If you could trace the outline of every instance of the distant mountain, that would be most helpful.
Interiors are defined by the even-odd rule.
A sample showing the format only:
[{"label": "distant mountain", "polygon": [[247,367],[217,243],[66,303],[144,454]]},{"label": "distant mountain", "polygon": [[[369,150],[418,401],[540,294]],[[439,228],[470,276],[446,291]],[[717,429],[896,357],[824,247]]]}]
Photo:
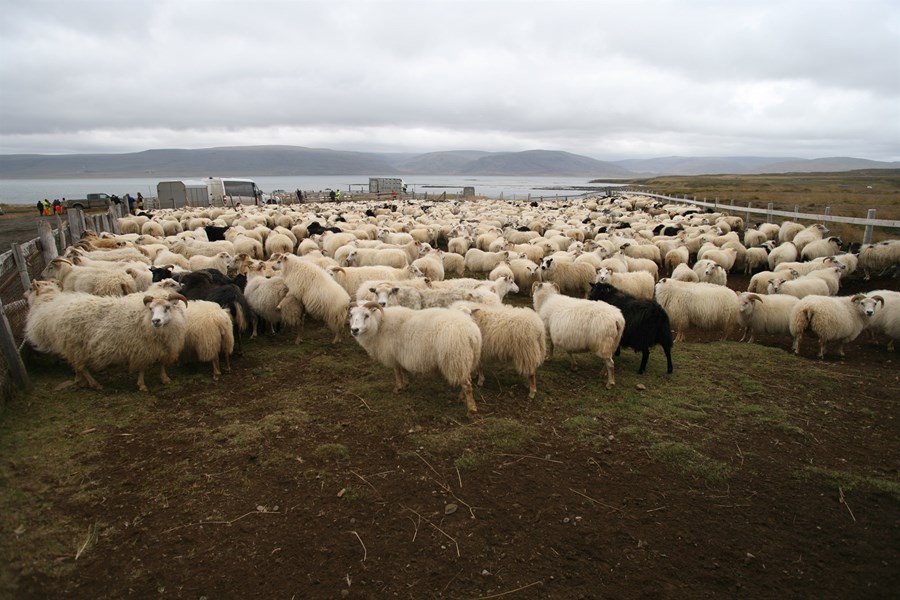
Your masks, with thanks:
[{"label": "distant mountain", "polygon": [[766,165],[782,161],[803,160],[788,157],[698,157],[671,156],[647,159],[630,159],[617,161],[613,163],[634,172],[644,175],[702,175],[725,174],[744,174]]},{"label": "distant mountain", "polygon": [[483,151],[467,151],[454,151],[434,152],[418,155],[407,160],[393,163],[398,170],[405,174],[422,174],[426,175],[435,174],[448,175],[457,173],[464,169],[468,164],[490,154]]},{"label": "distant mountain", "polygon": [[517,152],[488,152],[469,150],[436,152],[421,154],[352,152],[294,146],[251,146],[196,149],[158,149],[122,154],[32,155],[0,155],[0,179],[145,177],[180,178],[216,175],[247,176],[290,176],[367,175],[390,176],[417,175],[494,176],[555,176],[615,179],[669,175],[733,174],[840,171],[879,168],[900,168],[900,162],[883,162],[852,158],[825,158],[809,160],[781,157],[667,157],[606,162],[567,152],[540,150]]},{"label": "distant mountain", "polygon": [[539,150],[510,153],[493,153],[475,160],[464,166],[458,174],[465,175],[497,176],[502,175],[556,176],[583,176],[605,178],[625,178],[634,176],[634,173],[624,168],[613,164],[566,152]]},{"label": "distant mountain", "polygon": [[871,169],[895,169],[900,168],[900,161],[889,162],[847,157],[827,157],[815,159],[796,159],[762,165],[754,169],[749,173],[758,173],[830,172]]},{"label": "distant mountain", "polygon": [[[15,178],[144,177],[155,175],[162,177],[184,177],[223,174],[236,176],[261,175],[352,175],[369,173],[388,174],[396,171],[385,157],[374,153],[349,152],[291,146],[257,146],[253,147],[225,147],[202,149],[159,149],[127,154],[91,154],[51,156],[43,155],[0,155],[0,178]],[[403,160],[409,155],[399,155]]]}]

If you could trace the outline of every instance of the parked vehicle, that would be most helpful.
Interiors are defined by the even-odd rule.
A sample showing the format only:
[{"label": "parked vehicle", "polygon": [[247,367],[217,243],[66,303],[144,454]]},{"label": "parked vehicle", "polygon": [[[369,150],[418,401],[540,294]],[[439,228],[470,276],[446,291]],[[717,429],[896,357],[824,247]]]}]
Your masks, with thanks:
[{"label": "parked vehicle", "polygon": [[112,200],[110,196],[104,193],[91,193],[86,195],[86,198],[80,199],[66,199],[61,206],[65,209],[75,208],[85,210],[103,208],[110,206]]},{"label": "parked vehicle", "polygon": [[401,178],[371,177],[369,179],[369,193],[380,194],[396,194],[405,193],[407,190],[406,185]]}]

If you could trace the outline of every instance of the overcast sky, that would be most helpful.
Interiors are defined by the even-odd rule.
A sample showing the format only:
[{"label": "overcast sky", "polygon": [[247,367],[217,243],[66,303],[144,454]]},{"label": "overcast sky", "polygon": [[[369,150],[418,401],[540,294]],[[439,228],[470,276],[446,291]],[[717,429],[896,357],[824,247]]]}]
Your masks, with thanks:
[{"label": "overcast sky", "polygon": [[131,152],[154,148],[200,148],[231,145],[281,144],[344,150],[420,152],[469,149],[490,151],[563,150],[604,160],[675,155],[708,156],[751,155],[806,157],[847,156],[900,161],[900,3],[896,0],[621,0],[545,1],[321,0],[0,0],[0,154],[31,153]]}]

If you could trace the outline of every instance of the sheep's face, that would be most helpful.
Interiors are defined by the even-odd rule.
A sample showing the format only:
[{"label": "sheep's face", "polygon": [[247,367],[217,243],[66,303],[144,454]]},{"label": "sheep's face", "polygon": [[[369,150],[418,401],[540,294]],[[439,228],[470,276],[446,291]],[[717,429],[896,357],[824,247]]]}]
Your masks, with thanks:
[{"label": "sheep's face", "polygon": [[349,316],[350,332],[353,337],[357,337],[373,330],[377,330],[377,320],[375,317],[375,310],[367,306],[356,306],[351,309]]},{"label": "sheep's face", "polygon": [[854,297],[853,302],[858,305],[860,309],[867,318],[872,318],[878,309],[880,304],[884,302],[881,297]]},{"label": "sheep's face", "polygon": [[544,271],[549,270],[551,267],[553,260],[552,258],[544,258],[541,263],[541,270]]},{"label": "sheep's face", "polygon": [[172,317],[172,311],[177,310],[173,302],[160,298],[155,298],[145,304],[150,312],[150,322],[154,328],[161,328],[170,322]]}]

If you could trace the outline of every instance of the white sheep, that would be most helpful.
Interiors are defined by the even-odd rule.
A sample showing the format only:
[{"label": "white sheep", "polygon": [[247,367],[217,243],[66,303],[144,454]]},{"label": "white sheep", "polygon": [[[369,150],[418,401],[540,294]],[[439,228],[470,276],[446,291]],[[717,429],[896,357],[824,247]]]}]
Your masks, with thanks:
[{"label": "white sheep", "polygon": [[509,266],[513,273],[514,280],[520,290],[525,290],[529,293],[534,282],[541,280],[540,265],[526,258],[515,258],[509,261]]},{"label": "white sheep", "polygon": [[656,285],[656,299],[668,314],[672,328],[676,332],[675,341],[684,341],[687,328],[694,327],[701,329],[723,331],[723,341],[737,322],[738,312],[737,294],[726,287],[708,283],[691,283],[668,279],[661,279]]},{"label": "white sheep", "polygon": [[536,370],[544,362],[546,354],[546,336],[543,322],[538,314],[530,308],[479,304],[459,302],[454,304],[452,308],[462,310],[471,316],[481,332],[482,338],[482,348],[478,371],[477,385],[481,386],[484,382],[484,362],[512,363],[517,373],[527,379],[529,390],[528,398],[533,399],[536,394]]},{"label": "white sheep", "polygon": [[475,248],[470,248],[465,255],[465,269],[473,273],[488,273],[497,266],[500,262],[508,260],[510,256],[509,251],[488,252]]},{"label": "white sheep", "polygon": [[62,290],[76,292],[83,292],[98,296],[124,296],[135,292],[137,288],[134,279],[127,273],[122,270],[113,270],[102,268],[95,268],[75,265],[68,259],[61,257],[55,257],[47,266],[43,272],[44,277],[52,277],[58,280]]},{"label": "white sheep", "polygon": [[806,244],[801,251],[801,258],[806,261],[818,258],[835,256],[841,250],[842,242],[841,238],[836,236],[830,236],[830,237],[814,240]]},{"label": "white sheep", "polygon": [[406,252],[398,248],[355,248],[345,257],[345,262],[347,266],[388,266],[396,268],[405,268],[410,262]]},{"label": "white sheep", "polygon": [[212,367],[212,377],[214,381],[218,381],[221,374],[219,355],[224,355],[225,371],[230,372],[230,356],[234,348],[234,342],[233,323],[229,312],[217,303],[203,300],[190,300],[185,311],[186,327],[183,354],[191,355],[201,362],[210,362]]},{"label": "white sheep", "polygon": [[354,298],[357,291],[363,282],[376,280],[387,281],[395,281],[406,280],[425,276],[417,267],[411,265],[404,268],[398,268],[382,266],[350,267],[333,267],[327,270],[339,285]]},{"label": "white sheep", "polygon": [[442,252],[441,257],[445,275],[450,274],[460,277],[464,274],[465,264],[464,256],[450,252]]},{"label": "white sheep", "polygon": [[676,267],[681,264],[687,264],[690,260],[690,254],[687,246],[683,244],[670,250],[665,254],[664,262],[667,271],[671,274]]},{"label": "white sheep", "polygon": [[301,318],[295,343],[302,341],[304,328],[303,319],[307,312],[315,318],[323,321],[334,334],[333,343],[339,343],[343,326],[346,320],[350,302],[350,296],[325,270],[309,262],[304,258],[282,253],[273,263],[273,269],[282,271],[285,282],[288,287],[288,293],[279,305],[282,311],[286,303],[296,302],[301,308]]},{"label": "white sheep", "polygon": [[607,375],[607,390],[615,386],[615,373],[613,357],[621,339],[625,324],[621,311],[617,308],[602,302],[570,297],[560,294],[557,284],[550,282],[538,282],[533,285],[532,295],[535,310],[541,318],[550,341],[548,358],[552,357],[553,349],[557,347],[569,353],[573,370],[577,368],[574,353],[589,352],[596,354],[605,364]]},{"label": "white sheep", "polygon": [[744,259],[744,274],[750,274],[759,269],[768,265],[768,249],[764,246],[755,246],[747,249]]},{"label": "white sheep", "polygon": [[264,246],[266,258],[268,258],[277,253],[292,253],[295,245],[294,241],[287,235],[285,233],[273,231],[267,235]]},{"label": "white sheep", "polygon": [[883,301],[883,305],[881,310],[877,311],[870,321],[867,328],[872,332],[873,337],[879,333],[886,335],[889,339],[887,349],[890,351],[895,348],[895,342],[900,339],[900,292],[885,290],[878,290],[865,294],[871,298],[880,297]]},{"label": "white sheep", "polygon": [[637,298],[646,299],[653,299],[655,282],[649,273],[642,271],[623,273],[616,273],[611,271],[607,268],[602,268],[596,273],[595,283],[607,283],[615,287],[619,290],[627,293]]},{"label": "white sheep", "polygon": [[434,281],[439,281],[444,279],[445,275],[445,271],[442,256],[443,252],[439,250],[430,250],[415,260],[411,262],[411,265],[417,268],[425,276]]},{"label": "white sheep", "polygon": [[779,335],[790,335],[790,312],[799,300],[795,296],[784,295],[760,295],[748,292],[744,292],[739,295],[739,309],[738,322],[743,329],[742,342],[749,335],[748,342],[753,343],[756,334]]},{"label": "white sheep", "polygon": [[767,293],[771,295],[778,294],[790,295],[801,299],[807,296],[813,295],[826,296],[830,295],[828,285],[824,280],[808,276],[802,276],[794,280],[774,279],[770,280],[768,284]]},{"label": "white sheep", "polygon": [[840,287],[840,283],[843,276],[843,272],[844,266],[837,262],[834,267],[823,269],[819,269],[811,272],[806,277],[824,280],[828,287],[828,295],[833,296],[837,295]]},{"label": "white sheep", "polygon": [[469,316],[457,310],[436,308],[417,311],[402,307],[383,308],[374,302],[354,306],[350,312],[350,332],[359,345],[375,360],[393,370],[395,378],[394,393],[399,392],[408,386],[408,374],[429,374],[438,371],[451,386],[460,386],[469,415],[477,412],[472,389],[471,374],[476,371],[480,360],[482,340],[479,328]]},{"label": "white sheep", "polygon": [[854,273],[858,267],[859,263],[858,255],[850,253],[843,253],[831,257],[833,262],[844,266],[844,276],[848,276]]},{"label": "white sheep", "polygon": [[279,310],[278,306],[288,293],[288,289],[283,277],[275,272],[268,264],[260,261],[256,261],[249,266],[247,273],[247,281],[244,291],[244,295],[252,312],[252,327],[251,340],[257,336],[259,317],[268,323],[270,333],[274,333],[274,326],[281,322],[285,311]]},{"label": "white sheep", "polygon": [[697,261],[693,266],[693,270],[697,275],[699,282],[710,283],[723,286],[727,285],[727,272],[725,268],[713,261],[704,258]]},{"label": "white sheep", "polygon": [[819,339],[819,358],[824,359],[827,343],[836,341],[838,356],[844,357],[843,344],[853,341],[870,322],[884,302],[883,297],[876,295],[869,297],[859,293],[853,296],[832,297],[822,296],[808,296],[798,301],[792,310],[790,317],[790,329],[793,339],[792,351],[799,356],[803,334],[808,330],[812,330]]},{"label": "white sheep", "polygon": [[145,369],[156,362],[161,365],[160,375],[163,385],[171,382],[164,367],[176,361],[184,345],[186,330],[185,311],[177,302],[188,302],[183,296],[173,294],[166,298],[135,294],[123,297],[95,296],[82,292],[63,292],[56,286],[45,284],[33,287],[29,313],[26,322],[25,337],[37,350],[55,354],[67,360],[73,368],[76,381],[98,390],[103,389],[90,372],[117,364],[127,364],[129,372],[138,372],[137,386],[140,391],[148,391],[144,377]]},{"label": "white sheep", "polygon": [[788,241],[781,244],[772,250],[768,256],[768,262],[770,270],[775,270],[780,263],[797,261],[799,254],[797,247],[792,243]]},{"label": "white sheep", "polygon": [[822,224],[814,224],[807,227],[795,235],[792,240],[798,251],[802,252],[809,243],[820,240],[828,233],[828,229]]},{"label": "white sheep", "polygon": [[738,252],[735,248],[721,248],[714,246],[710,246],[704,245],[698,252],[697,257],[698,261],[703,260],[709,260],[721,266],[726,272],[731,270],[734,265],[737,258]]},{"label": "white sheep", "polygon": [[768,294],[768,285],[771,280],[776,279],[783,279],[788,280],[800,277],[800,273],[792,269],[786,269],[788,270],[762,271],[752,276],[748,285],[748,292],[759,294]]},{"label": "white sheep", "polygon": [[541,265],[541,280],[556,283],[561,293],[579,298],[585,298],[597,276],[597,272],[593,266],[587,263],[566,262],[550,256],[543,259]]},{"label": "white sheep", "polygon": [[871,244],[863,245],[860,249],[858,261],[859,266],[863,269],[866,280],[869,280],[873,273],[883,273],[891,268],[895,268],[900,265],[900,240],[889,240]]},{"label": "white sheep", "polygon": [[699,282],[699,277],[695,271],[686,263],[681,263],[676,266],[671,275],[671,278],[679,281],[692,282]]},{"label": "white sheep", "polygon": [[214,256],[198,255],[194,255],[189,258],[189,270],[194,271],[205,269],[216,269],[227,276],[228,266],[232,259],[232,255],[224,251],[218,253]]}]

